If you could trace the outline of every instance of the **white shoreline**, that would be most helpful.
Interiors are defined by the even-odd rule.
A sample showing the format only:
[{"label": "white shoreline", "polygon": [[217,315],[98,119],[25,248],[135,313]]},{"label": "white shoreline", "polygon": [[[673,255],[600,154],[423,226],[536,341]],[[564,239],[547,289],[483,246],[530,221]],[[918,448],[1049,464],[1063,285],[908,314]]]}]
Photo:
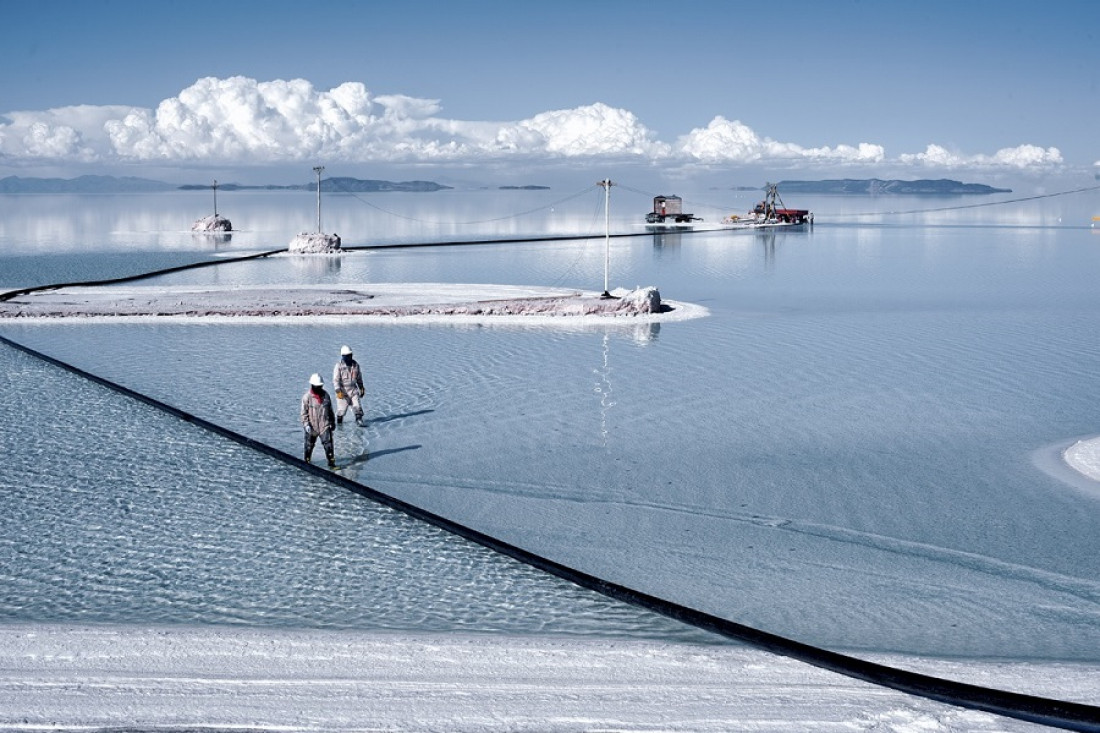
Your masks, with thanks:
[{"label": "white shoreline", "polygon": [[329,314],[279,315],[218,315],[210,314],[199,316],[177,315],[101,315],[61,316],[22,316],[11,318],[0,318],[0,327],[7,324],[47,325],[121,323],[152,323],[242,325],[299,325],[307,318],[310,324],[342,324],[353,323],[358,326],[383,325],[478,325],[482,326],[503,325],[527,325],[569,327],[624,327],[685,321],[710,316],[707,307],[676,301],[662,300],[671,309],[665,313],[611,316],[607,315],[534,315],[414,314],[403,315],[383,314]]},{"label": "white shoreline", "polygon": [[644,324],[680,321],[709,316],[709,310],[702,306],[663,299],[661,312],[645,312],[631,295],[641,291],[613,290],[614,299],[601,298],[599,293],[574,289],[480,284],[412,283],[365,283],[333,286],[264,287],[243,289],[230,286],[82,286],[36,291],[0,303],[0,323],[196,322],[237,323],[300,323],[302,318],[323,322],[364,324],[377,321],[410,324],[525,324],[571,326]]},{"label": "white shoreline", "polygon": [[[509,731],[653,730],[676,731],[902,730],[941,731],[1032,731],[1038,726],[985,713],[962,709],[868,684],[749,647],[581,637],[395,633],[226,627],[52,624],[0,624],[0,731],[78,728],[199,728],[298,731],[388,730]],[[1093,704],[1100,702],[1096,664],[933,660],[875,654],[874,661],[998,688]]]},{"label": "white shoreline", "polygon": [[1079,440],[1062,452],[1062,457],[1069,466],[1084,476],[1096,482],[1100,482],[1100,436],[1092,438]]}]

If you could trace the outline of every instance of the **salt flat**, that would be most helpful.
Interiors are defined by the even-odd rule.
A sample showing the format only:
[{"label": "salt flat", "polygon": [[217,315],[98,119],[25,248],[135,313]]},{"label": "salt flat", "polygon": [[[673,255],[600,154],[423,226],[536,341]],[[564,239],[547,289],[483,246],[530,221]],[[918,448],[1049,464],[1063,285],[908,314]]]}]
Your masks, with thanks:
[{"label": "salt flat", "polygon": [[633,322],[656,322],[705,316],[706,308],[673,301],[663,301],[655,288],[617,289],[609,299],[599,293],[572,289],[481,284],[411,283],[364,283],[335,286],[299,285],[278,287],[98,286],[73,286],[30,292],[0,302],[0,318],[219,318],[381,317],[485,319],[520,318],[527,322],[531,319],[560,319],[629,317]]},{"label": "salt flat", "polygon": [[[0,730],[15,731],[103,728],[152,729],[326,730],[570,731],[611,730],[712,731],[1032,731],[1041,726],[904,695],[743,646],[532,636],[382,633],[216,627],[8,624],[0,627]],[[1100,694],[1088,665],[924,660],[924,670],[974,680],[994,679],[1034,693],[1099,702]],[[905,666],[913,659],[881,656],[875,660]]]}]

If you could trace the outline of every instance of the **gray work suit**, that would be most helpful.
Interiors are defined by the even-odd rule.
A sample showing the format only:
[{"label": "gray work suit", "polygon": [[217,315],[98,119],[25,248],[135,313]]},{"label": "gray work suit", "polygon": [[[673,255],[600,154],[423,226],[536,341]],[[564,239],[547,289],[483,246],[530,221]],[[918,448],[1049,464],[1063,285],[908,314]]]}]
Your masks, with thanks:
[{"label": "gray work suit", "polygon": [[320,438],[327,458],[331,465],[334,461],[333,431],[335,427],[335,417],[330,396],[324,389],[316,390],[310,388],[302,397],[300,409],[300,419],[303,427],[305,460],[309,462],[318,437]]},{"label": "gray work suit", "polygon": [[342,420],[349,406],[352,408],[357,423],[362,424],[364,412],[361,399],[365,392],[360,365],[352,358],[349,363],[342,359],[334,366],[333,377],[333,388],[337,395],[337,412],[338,422]]}]

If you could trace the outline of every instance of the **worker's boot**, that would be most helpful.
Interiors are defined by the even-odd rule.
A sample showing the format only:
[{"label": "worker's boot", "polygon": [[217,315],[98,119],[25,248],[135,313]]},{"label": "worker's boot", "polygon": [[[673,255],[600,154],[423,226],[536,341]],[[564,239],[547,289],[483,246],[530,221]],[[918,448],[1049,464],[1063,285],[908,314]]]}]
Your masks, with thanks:
[{"label": "worker's boot", "polygon": [[326,457],[328,462],[328,468],[332,469],[336,468],[336,464],[335,459],[333,453],[326,453]]}]

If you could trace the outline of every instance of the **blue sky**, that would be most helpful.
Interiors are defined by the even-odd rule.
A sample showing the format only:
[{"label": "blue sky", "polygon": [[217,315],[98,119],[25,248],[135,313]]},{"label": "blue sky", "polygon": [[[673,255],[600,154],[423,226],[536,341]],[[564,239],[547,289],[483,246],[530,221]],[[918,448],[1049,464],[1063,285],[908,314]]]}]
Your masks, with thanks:
[{"label": "blue sky", "polygon": [[636,166],[679,174],[793,170],[811,177],[851,176],[980,178],[1094,176],[1100,154],[1100,3],[1091,0],[1032,2],[787,2],[774,4],[706,1],[415,2],[167,2],[119,0],[0,0],[0,175],[60,175],[93,172],[178,174],[229,167],[242,180],[327,162],[354,175],[382,169],[392,174],[484,170],[525,175],[584,166]]}]

